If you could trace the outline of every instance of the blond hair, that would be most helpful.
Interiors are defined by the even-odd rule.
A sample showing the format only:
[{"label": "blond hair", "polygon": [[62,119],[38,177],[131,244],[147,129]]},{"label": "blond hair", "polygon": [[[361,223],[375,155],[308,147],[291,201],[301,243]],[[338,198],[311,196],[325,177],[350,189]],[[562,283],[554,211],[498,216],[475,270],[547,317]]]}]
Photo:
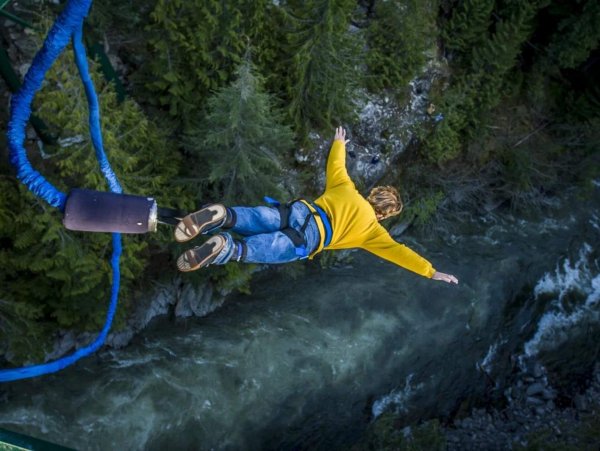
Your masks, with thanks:
[{"label": "blond hair", "polygon": [[380,216],[383,219],[400,214],[403,208],[403,204],[397,189],[391,186],[379,186],[372,189],[367,199],[367,200],[372,206],[376,214]]}]

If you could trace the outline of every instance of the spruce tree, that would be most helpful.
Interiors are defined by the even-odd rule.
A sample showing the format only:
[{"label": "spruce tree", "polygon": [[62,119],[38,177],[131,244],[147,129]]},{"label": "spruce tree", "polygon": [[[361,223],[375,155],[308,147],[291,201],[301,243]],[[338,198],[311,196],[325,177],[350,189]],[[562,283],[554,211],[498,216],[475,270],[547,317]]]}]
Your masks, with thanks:
[{"label": "spruce tree", "polygon": [[[515,89],[513,75],[525,42],[531,34],[533,29],[532,25],[537,12],[545,3],[533,0],[529,2],[507,2],[490,13],[494,20],[493,30],[484,40],[474,39],[466,26],[458,26],[456,22],[445,34],[452,42],[471,43],[471,49],[461,45],[460,49],[464,57],[461,61],[461,70],[456,74],[451,87],[444,94],[444,98],[437,103],[444,116],[444,121],[436,126],[433,133],[427,141],[426,152],[431,160],[441,162],[459,155],[463,146],[462,142],[479,132],[488,112],[497,105],[508,92]],[[449,32],[466,34],[466,38],[455,36],[450,37]],[[480,22],[485,23],[481,15]]]},{"label": "spruce tree", "polygon": [[312,0],[304,2],[290,2],[287,7],[292,29],[289,38],[289,53],[292,57],[290,72],[290,86],[288,91],[290,114],[301,136],[305,136],[312,126],[319,127],[329,127],[350,117],[354,108],[353,101],[357,94],[355,90],[359,78],[357,66],[360,41],[357,32],[349,32],[350,19],[357,3],[351,0]]},{"label": "spruce tree", "polygon": [[600,3],[596,0],[587,0],[579,3],[583,3],[580,12],[576,13],[570,8],[567,15],[558,23],[557,29],[547,47],[547,56],[551,64],[561,68],[565,68],[574,69],[588,58],[592,50],[596,49],[600,41]]},{"label": "spruce tree", "polygon": [[235,81],[228,86],[219,90],[208,102],[208,113],[204,123],[187,138],[187,146],[198,162],[198,175],[202,182],[210,184],[212,197],[232,205],[256,204],[266,195],[276,196],[282,194],[280,183],[283,178],[281,161],[292,146],[292,134],[288,126],[283,125],[279,116],[273,109],[273,99],[264,91],[262,78],[256,71],[250,60],[247,56],[237,70]]},{"label": "spruce tree", "polygon": [[383,88],[401,88],[408,82],[425,63],[425,52],[434,42],[435,22],[437,11],[437,2],[424,2],[417,0],[409,0],[401,2],[378,0],[374,6],[374,14],[367,30],[367,34],[369,50],[366,59],[368,68],[367,83],[370,89],[376,91]]},{"label": "spruce tree", "polygon": [[147,86],[154,95],[149,100],[161,107],[167,109],[180,126],[189,124],[201,110],[210,94],[215,90],[228,84],[231,80],[235,69],[242,58],[249,41],[256,40],[265,27],[267,0],[237,0],[224,2],[219,0],[158,0],[151,16],[155,22],[148,29],[157,36],[149,42],[153,59],[149,62],[147,74]]},{"label": "spruce tree", "polygon": [[442,30],[442,35],[445,47],[450,50],[456,52],[460,55],[467,53],[472,49],[487,41],[493,21],[492,12],[496,2],[495,0],[465,0],[458,3],[452,11],[451,18]]}]

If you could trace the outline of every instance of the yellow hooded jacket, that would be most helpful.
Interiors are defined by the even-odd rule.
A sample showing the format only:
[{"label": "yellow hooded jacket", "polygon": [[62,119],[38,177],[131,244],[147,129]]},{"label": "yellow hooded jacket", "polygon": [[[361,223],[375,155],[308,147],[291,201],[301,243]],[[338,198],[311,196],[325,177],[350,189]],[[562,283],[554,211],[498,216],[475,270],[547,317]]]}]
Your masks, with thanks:
[{"label": "yellow hooded jacket", "polygon": [[[326,172],[326,191],[314,202],[324,210],[330,221],[333,232],[331,242],[327,247],[323,249],[323,238],[318,248],[311,254],[311,258],[322,250],[329,250],[355,248],[362,248],[382,258],[425,277],[431,278],[435,272],[431,263],[404,245],[395,241],[384,227],[379,224],[372,206],[357,190],[346,170],[346,154],[344,141],[335,139],[328,158]],[[322,238],[324,235],[321,221],[317,221]]]}]

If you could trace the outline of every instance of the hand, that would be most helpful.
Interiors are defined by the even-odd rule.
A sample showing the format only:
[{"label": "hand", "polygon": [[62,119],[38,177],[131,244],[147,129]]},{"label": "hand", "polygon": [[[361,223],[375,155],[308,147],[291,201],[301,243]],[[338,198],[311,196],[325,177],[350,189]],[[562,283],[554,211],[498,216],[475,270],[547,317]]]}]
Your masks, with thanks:
[{"label": "hand", "polygon": [[346,140],[346,132],[344,128],[340,126],[336,128],[336,130],[334,140],[340,140],[344,141],[344,145],[345,144],[349,142],[349,140]]},{"label": "hand", "polygon": [[437,271],[433,274],[432,279],[445,282],[448,283],[458,284],[458,280],[455,276],[448,274],[442,273]]}]

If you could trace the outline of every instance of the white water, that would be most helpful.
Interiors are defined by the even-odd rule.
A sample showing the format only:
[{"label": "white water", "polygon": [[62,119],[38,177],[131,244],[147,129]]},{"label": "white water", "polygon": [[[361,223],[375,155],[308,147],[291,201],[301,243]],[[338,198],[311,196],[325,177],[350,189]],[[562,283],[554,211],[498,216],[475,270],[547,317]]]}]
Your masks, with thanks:
[{"label": "white water", "polygon": [[412,382],[415,373],[411,373],[406,377],[405,386],[401,389],[396,389],[387,395],[375,401],[372,407],[372,414],[374,418],[376,418],[386,411],[391,410],[396,413],[404,413],[408,411],[408,407],[407,404],[414,395],[416,391],[423,389],[424,385],[422,382],[414,386]]},{"label": "white water", "polygon": [[[543,295],[552,297],[548,310],[539,319],[535,334],[531,339],[524,344],[524,352],[527,357],[532,357],[538,354],[541,349],[552,349],[558,347],[572,336],[573,332],[584,320],[589,323],[597,323],[600,319],[600,310],[597,305],[600,300],[600,272],[596,262],[592,261],[592,253],[593,249],[588,243],[583,243],[576,261],[572,262],[569,258],[565,258],[561,265],[552,272],[546,273],[536,286],[534,290],[534,296],[538,298]],[[571,307],[565,307],[563,302],[566,297],[575,294],[583,298],[583,302]],[[595,262],[596,266],[592,266]]]}]

